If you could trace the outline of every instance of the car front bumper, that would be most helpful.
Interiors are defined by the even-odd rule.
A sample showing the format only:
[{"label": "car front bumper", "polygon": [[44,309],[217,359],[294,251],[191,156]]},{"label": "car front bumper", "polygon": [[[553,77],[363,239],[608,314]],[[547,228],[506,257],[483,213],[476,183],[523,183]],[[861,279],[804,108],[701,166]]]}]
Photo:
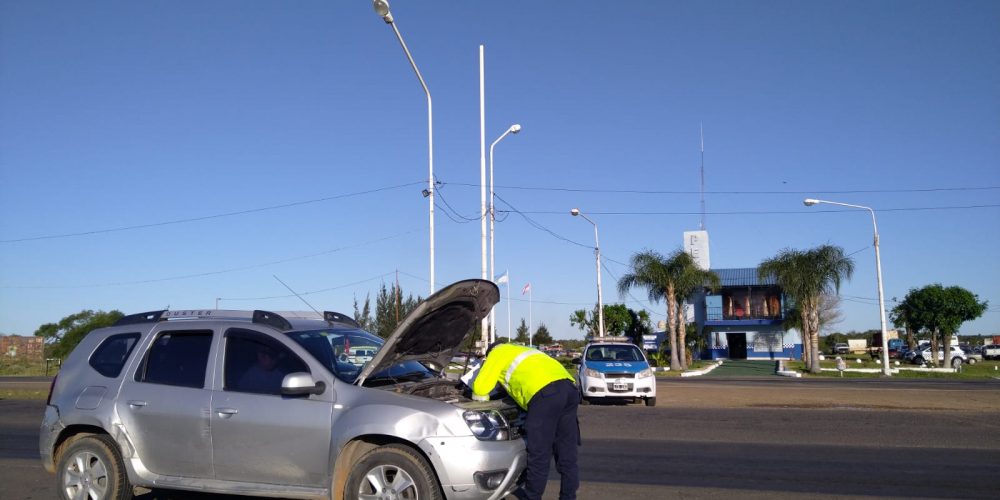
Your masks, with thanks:
[{"label": "car front bumper", "polygon": [[[424,439],[418,445],[429,458],[437,472],[445,496],[449,499],[497,499],[502,498],[516,490],[526,465],[526,453],[524,439],[518,439],[503,441],[482,441],[472,436],[462,437],[437,437]],[[500,486],[492,490],[482,487],[476,480],[476,473],[500,473],[504,474]]]},{"label": "car front bumper", "polygon": [[583,378],[581,388],[583,396],[589,398],[647,398],[656,397],[656,382],[655,377],[627,378],[600,378],[587,376]]}]

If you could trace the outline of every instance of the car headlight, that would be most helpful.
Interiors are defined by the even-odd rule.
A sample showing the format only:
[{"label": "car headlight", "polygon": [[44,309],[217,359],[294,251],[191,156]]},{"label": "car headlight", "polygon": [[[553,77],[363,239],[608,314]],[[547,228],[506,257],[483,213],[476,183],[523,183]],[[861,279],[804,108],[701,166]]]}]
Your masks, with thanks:
[{"label": "car headlight", "polygon": [[649,368],[647,368],[642,370],[636,374],[636,378],[643,378],[652,377],[653,375],[653,371]]},{"label": "car headlight", "polygon": [[480,440],[489,441],[500,441],[507,440],[509,435],[509,427],[507,422],[501,414],[495,411],[466,411],[463,415],[465,421],[476,438]]},{"label": "car headlight", "polygon": [[588,377],[599,378],[603,378],[603,374],[600,372],[596,370],[588,368],[584,368],[584,375]]}]

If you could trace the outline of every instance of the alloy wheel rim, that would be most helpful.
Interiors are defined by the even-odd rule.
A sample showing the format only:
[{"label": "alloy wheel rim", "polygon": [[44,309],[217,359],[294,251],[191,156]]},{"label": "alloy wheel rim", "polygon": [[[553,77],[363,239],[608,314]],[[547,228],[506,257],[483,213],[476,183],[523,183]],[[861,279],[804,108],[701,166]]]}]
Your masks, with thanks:
[{"label": "alloy wheel rim", "polygon": [[416,484],[412,477],[404,470],[398,467],[390,465],[380,465],[373,468],[366,473],[359,487],[358,498],[362,500],[418,500],[419,497]]},{"label": "alloy wheel rim", "polygon": [[64,473],[63,486],[66,497],[75,500],[101,500],[106,499],[109,481],[107,467],[97,455],[88,451],[80,451],[68,459]]}]

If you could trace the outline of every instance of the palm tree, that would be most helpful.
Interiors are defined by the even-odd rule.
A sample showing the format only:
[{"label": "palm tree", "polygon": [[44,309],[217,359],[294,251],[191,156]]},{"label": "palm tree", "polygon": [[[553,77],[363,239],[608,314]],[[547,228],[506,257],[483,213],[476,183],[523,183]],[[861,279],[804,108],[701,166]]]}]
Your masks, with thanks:
[{"label": "palm tree", "polygon": [[819,354],[820,306],[823,293],[837,293],[842,282],[853,275],[854,261],[845,255],[841,247],[830,245],[823,245],[806,251],[784,249],[776,256],[761,263],[758,267],[759,278],[764,279],[773,276],[778,284],[784,291],[799,307],[807,369],[813,373],[820,373]]},{"label": "palm tree", "polygon": [[708,270],[701,269],[691,256],[685,252],[675,253],[668,268],[676,268],[678,273],[675,283],[676,300],[678,304],[677,325],[679,352],[679,357],[682,369],[687,369],[686,339],[687,323],[684,311],[687,299],[695,292],[707,287],[714,292],[721,286],[721,280],[715,272]]},{"label": "palm tree", "polygon": [[617,288],[620,295],[625,296],[632,287],[646,288],[650,302],[658,303],[662,297],[666,305],[669,344],[671,351],[670,366],[672,371],[686,367],[686,356],[679,359],[678,355],[684,355],[685,319],[683,315],[682,305],[687,296],[697,288],[705,286],[706,280],[717,288],[719,280],[716,274],[700,269],[689,254],[678,248],[665,259],[659,252],[648,250],[634,254],[630,259],[631,271],[622,276],[617,283]]}]

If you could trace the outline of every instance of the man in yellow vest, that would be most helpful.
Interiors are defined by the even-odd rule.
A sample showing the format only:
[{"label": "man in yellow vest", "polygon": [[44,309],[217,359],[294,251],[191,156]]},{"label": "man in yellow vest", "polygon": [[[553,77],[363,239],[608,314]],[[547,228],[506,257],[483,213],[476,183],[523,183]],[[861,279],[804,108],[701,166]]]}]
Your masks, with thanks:
[{"label": "man in yellow vest", "polygon": [[545,489],[551,460],[554,455],[560,478],[560,500],[574,500],[579,485],[577,451],[580,439],[577,411],[580,400],[579,392],[574,383],[574,378],[558,361],[535,349],[514,344],[501,344],[491,347],[472,384],[473,399],[488,400],[490,393],[499,382],[519,406],[527,411],[525,425],[527,457],[526,479],[522,498],[540,500]]}]

